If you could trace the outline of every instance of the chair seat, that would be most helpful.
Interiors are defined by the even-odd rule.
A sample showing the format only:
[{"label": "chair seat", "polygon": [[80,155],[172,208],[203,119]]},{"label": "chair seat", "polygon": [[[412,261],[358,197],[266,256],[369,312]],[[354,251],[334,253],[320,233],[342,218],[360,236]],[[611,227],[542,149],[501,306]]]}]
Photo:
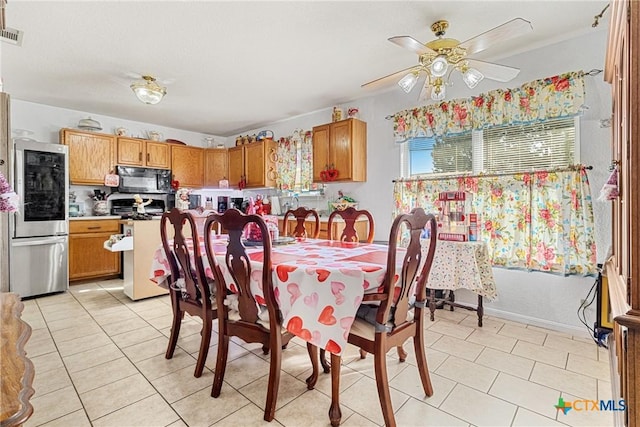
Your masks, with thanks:
[{"label": "chair seat", "polygon": [[[238,307],[238,296],[234,294],[231,294],[226,297],[224,301],[224,305],[228,307],[228,314],[229,320],[234,321],[239,321],[243,319],[241,319]],[[258,319],[257,323],[267,330],[270,328],[269,315],[268,310],[266,306],[260,305],[259,308]]]}]

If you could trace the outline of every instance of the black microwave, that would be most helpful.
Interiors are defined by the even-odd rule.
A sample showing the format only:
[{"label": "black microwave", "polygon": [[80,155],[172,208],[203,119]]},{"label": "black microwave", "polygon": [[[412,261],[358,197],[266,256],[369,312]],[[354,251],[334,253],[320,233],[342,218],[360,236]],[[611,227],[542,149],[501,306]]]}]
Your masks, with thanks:
[{"label": "black microwave", "polygon": [[122,166],[116,166],[119,179],[118,192],[123,193],[146,193],[165,194],[172,193],[171,182],[172,175],[171,170]]}]

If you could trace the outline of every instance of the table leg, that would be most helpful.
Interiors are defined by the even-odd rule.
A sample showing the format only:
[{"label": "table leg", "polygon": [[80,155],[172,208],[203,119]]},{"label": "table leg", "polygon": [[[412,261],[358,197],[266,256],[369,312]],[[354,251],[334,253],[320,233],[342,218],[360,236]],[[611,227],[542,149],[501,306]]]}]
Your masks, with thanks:
[{"label": "table leg", "polygon": [[340,375],[341,361],[341,356],[331,353],[331,370],[332,392],[332,400],[329,412],[329,416],[332,427],[336,427],[340,425],[341,417],[341,412],[339,402]]},{"label": "table leg", "polygon": [[450,311],[454,311],[455,295],[454,290],[450,290],[449,293],[449,301],[451,302],[450,307]]},{"label": "table leg", "polygon": [[314,389],[316,383],[318,378],[318,347],[314,345],[307,341],[307,348],[309,356],[311,360],[312,366],[312,373],[306,380],[308,390]]},{"label": "table leg", "polygon": [[477,316],[478,314],[478,326],[481,327],[483,326],[482,320],[483,316],[483,297],[480,295],[478,295]]}]

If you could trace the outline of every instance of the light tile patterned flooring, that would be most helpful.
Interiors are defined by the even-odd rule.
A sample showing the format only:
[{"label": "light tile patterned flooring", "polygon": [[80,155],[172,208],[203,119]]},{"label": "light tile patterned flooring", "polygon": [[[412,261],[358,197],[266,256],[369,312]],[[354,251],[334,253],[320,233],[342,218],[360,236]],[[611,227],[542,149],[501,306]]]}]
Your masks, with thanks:
[{"label": "light tile patterned flooring", "polygon": [[[31,325],[33,332],[26,349],[36,368],[33,403],[35,411],[25,426],[246,426],[257,425],[314,427],[329,425],[330,375],[321,375],[315,390],[307,392],[304,379],[311,373],[305,343],[295,338],[283,353],[282,374],[275,421],[269,424],[262,420],[269,363],[258,346],[233,341],[221,397],[214,399],[210,395],[218,338],[213,336],[205,371],[201,378],[194,378],[193,373],[199,345],[200,320],[185,316],[175,356],[169,361],[164,358],[172,318],[168,296],[133,302],[123,294],[121,281],[113,280],[73,286],[69,292],[25,301],[23,319]],[[613,424],[612,412],[559,412],[553,407],[561,396],[565,401],[611,399],[607,353],[590,340],[487,316],[482,328],[477,327],[475,313],[458,309],[453,312],[438,309],[435,323],[427,319],[425,334],[434,396],[425,398],[419,382],[411,342],[404,344],[410,355],[405,363],[399,363],[395,351],[389,353],[388,364],[392,401],[398,426],[607,426]],[[360,361],[356,347],[350,347],[343,357],[341,389],[342,426],[381,426],[383,421],[376,390],[372,356]]]}]

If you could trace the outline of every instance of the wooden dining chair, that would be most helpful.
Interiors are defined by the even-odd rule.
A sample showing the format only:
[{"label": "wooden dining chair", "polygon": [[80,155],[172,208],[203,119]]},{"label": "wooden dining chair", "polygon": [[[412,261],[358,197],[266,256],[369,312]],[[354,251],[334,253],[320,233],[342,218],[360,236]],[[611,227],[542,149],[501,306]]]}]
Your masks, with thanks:
[{"label": "wooden dining chair", "polygon": [[[302,238],[306,237],[313,238],[318,238],[320,231],[320,220],[317,211],[302,207],[300,207],[294,210],[288,210],[285,214],[283,221],[283,235],[289,235],[288,221],[290,217],[296,218],[296,226],[291,237]],[[315,222],[314,229],[310,232],[306,229],[305,225],[307,217],[311,217]]]},{"label": "wooden dining chair", "polygon": [[[220,308],[218,334],[218,350],[211,395],[216,398],[220,395],[227,363],[230,337],[238,337],[248,343],[261,343],[265,352],[270,351],[270,370],[264,414],[264,420],[271,422],[274,418],[280,379],[282,355],[282,350],[294,336],[282,327],[282,316],[275,298],[273,284],[273,271],[271,257],[271,240],[267,226],[263,218],[256,214],[246,215],[235,209],[229,209],[223,213],[210,215],[205,224],[205,243],[206,253],[214,274],[217,288],[217,303]],[[242,236],[245,228],[250,225],[258,227],[261,233],[260,268],[254,268],[242,242]],[[227,232],[229,237],[225,255],[215,253],[210,233],[215,223],[219,223]],[[252,275],[260,274],[264,297],[259,299],[251,292],[251,283]],[[223,270],[230,272],[231,282],[225,278]]]},{"label": "wooden dining chair", "polygon": [[[212,330],[212,321],[217,318],[217,306],[211,294],[216,289],[212,284],[213,280],[206,277],[202,261],[202,256],[200,246],[198,242],[185,237],[185,227],[189,230],[192,236],[198,236],[196,220],[189,212],[182,212],[176,208],[162,214],[160,226],[162,244],[168,261],[171,273],[169,287],[172,304],[173,318],[168,347],[165,356],[168,360],[172,358],[176,347],[182,321],[185,312],[202,319],[201,341],[194,377],[201,377],[208,352]],[[193,257],[190,256],[189,242],[193,245]]]},{"label": "wooden dining chair", "polygon": [[[390,349],[401,345],[409,338],[413,339],[417,366],[425,396],[432,396],[433,392],[428,369],[423,332],[424,310],[427,303],[426,285],[436,248],[437,226],[435,216],[426,214],[422,208],[416,208],[409,213],[399,215],[393,222],[390,234],[386,273],[383,280],[381,293],[363,295],[363,304],[372,303],[380,305],[371,305],[367,307],[375,313],[375,321],[371,323],[357,316],[348,335],[348,342],[374,355],[374,368],[379,398],[386,427],[396,426],[390,395],[386,362],[386,354]],[[426,257],[423,251],[420,236],[428,223],[431,229],[431,236]],[[339,382],[339,356],[331,355],[332,381]],[[399,238],[408,239],[406,250],[399,249]],[[400,271],[396,270],[396,261],[398,256],[403,257]],[[338,363],[338,369],[333,368]]]},{"label": "wooden dining chair", "polygon": [[[361,217],[367,218],[369,222],[367,237],[365,241],[368,243],[372,243],[374,239],[374,233],[375,231],[373,218],[369,211],[365,210],[358,210],[352,207],[349,207],[343,210],[336,210],[331,213],[328,219],[327,229],[329,234],[328,238],[331,240],[337,240],[349,242],[358,242],[359,238],[355,226],[356,221]],[[334,234],[334,229],[332,226],[334,222],[338,217],[342,218],[345,225],[340,234],[340,236]]]}]

